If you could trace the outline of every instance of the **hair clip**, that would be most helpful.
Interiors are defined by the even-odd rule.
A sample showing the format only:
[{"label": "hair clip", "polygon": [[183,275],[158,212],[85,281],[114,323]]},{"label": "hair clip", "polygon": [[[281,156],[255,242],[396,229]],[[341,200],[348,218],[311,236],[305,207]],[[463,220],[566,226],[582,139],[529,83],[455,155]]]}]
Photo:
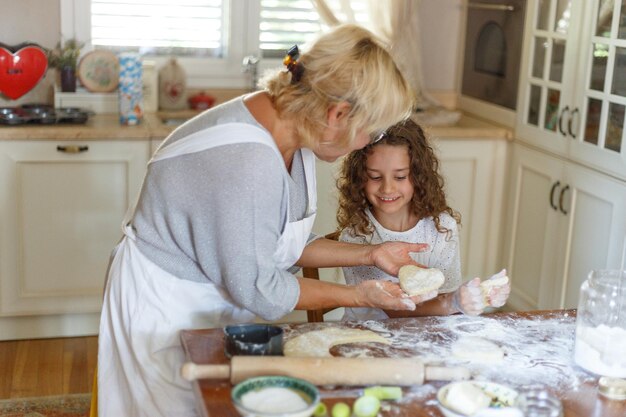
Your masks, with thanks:
[{"label": "hair clip", "polygon": [[374,144],[378,142],[384,138],[386,136],[387,132],[388,131],[384,130],[371,135],[370,136],[370,144]]},{"label": "hair clip", "polygon": [[288,71],[292,73],[292,82],[296,82],[300,81],[304,69],[302,65],[297,61],[300,55],[298,47],[299,46],[295,45],[288,50],[286,55],[284,58],[283,63],[287,68]]}]

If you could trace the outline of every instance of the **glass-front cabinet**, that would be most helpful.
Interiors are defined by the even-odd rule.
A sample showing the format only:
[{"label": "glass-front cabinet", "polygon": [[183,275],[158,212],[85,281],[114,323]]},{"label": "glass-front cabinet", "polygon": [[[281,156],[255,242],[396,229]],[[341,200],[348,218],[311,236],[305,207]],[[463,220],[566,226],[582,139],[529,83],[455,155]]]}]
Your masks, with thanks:
[{"label": "glass-front cabinet", "polygon": [[626,178],[626,140],[624,136],[624,128],[626,101],[626,0],[533,0],[528,3],[526,21],[524,48],[518,107],[517,133],[521,140],[619,177]]}]

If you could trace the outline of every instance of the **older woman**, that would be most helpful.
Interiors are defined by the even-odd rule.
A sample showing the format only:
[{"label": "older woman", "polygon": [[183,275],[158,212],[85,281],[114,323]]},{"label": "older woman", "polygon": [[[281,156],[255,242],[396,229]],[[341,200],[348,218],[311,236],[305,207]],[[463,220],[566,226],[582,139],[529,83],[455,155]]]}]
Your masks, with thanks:
[{"label": "older woman", "polygon": [[125,222],[125,236],[115,250],[109,270],[101,322],[98,363],[99,416],[194,416],[195,410],[190,384],[178,376],[183,357],[179,341],[179,329],[198,327],[220,327],[231,323],[250,322],[257,316],[273,321],[296,309],[348,306],[367,306],[399,310],[414,309],[420,298],[406,298],[396,283],[367,281],[353,287],[295,277],[288,269],[293,266],[334,266],[373,265],[395,275],[403,264],[412,263],[408,252],[423,250],[423,245],[394,242],[370,247],[315,238],[310,234],[316,212],[315,157],[329,162],[370,142],[370,136],[407,117],[413,101],[406,83],[385,48],[369,31],[347,24],[319,38],[301,58],[293,51],[286,59],[287,69],[266,79],[265,90],[233,100],[199,115],[172,133],[150,162],[136,208]]}]

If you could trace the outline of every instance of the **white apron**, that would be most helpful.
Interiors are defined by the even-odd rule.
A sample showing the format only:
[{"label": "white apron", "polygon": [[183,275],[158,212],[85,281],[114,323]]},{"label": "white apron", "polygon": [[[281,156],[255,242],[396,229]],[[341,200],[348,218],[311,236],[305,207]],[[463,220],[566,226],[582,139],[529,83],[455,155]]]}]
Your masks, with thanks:
[{"label": "white apron", "polygon": [[[149,260],[137,249],[134,233],[129,224],[135,208],[127,213],[123,225],[124,237],[114,251],[107,278],[100,327],[98,362],[98,417],[148,416],[153,417],[182,417],[197,415],[190,383],[180,378],[180,368],[184,359],[179,337],[179,330],[194,328],[217,328],[228,324],[250,322],[255,318],[253,313],[236,305],[224,289],[208,281],[201,283],[178,279]],[[258,127],[241,123],[229,123],[205,129],[159,149],[150,162],[201,151],[222,145],[249,142],[262,143],[273,148],[281,162],[282,157],[270,135]],[[287,223],[279,240],[274,257],[278,268],[287,269],[299,259],[312,229],[316,208],[315,156],[309,149],[302,149],[308,199],[307,213],[303,220]],[[284,186],[288,188],[288,174],[285,169]]]}]

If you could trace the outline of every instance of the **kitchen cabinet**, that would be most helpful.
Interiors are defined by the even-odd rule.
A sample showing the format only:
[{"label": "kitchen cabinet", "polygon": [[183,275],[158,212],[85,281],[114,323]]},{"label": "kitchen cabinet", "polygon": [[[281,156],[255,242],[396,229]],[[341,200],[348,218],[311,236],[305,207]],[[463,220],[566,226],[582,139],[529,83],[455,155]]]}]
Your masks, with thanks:
[{"label": "kitchen cabinet", "polygon": [[520,144],[515,144],[510,169],[508,212],[505,245],[505,260],[512,282],[512,293],[508,303],[510,307],[521,310],[573,308],[577,306],[580,286],[592,269],[611,268],[623,268],[626,252],[626,182],[575,163]]},{"label": "kitchen cabinet", "polygon": [[579,1],[565,0],[537,0],[528,2],[519,97],[516,135],[520,140],[555,154],[626,180],[626,142],[624,128],[626,101],[626,3],[622,1],[604,0]]},{"label": "kitchen cabinet", "polygon": [[134,202],[140,188],[149,154],[150,144],[145,140],[130,141],[116,140],[98,141],[0,140],[0,339],[10,339],[97,334],[105,272],[111,251],[122,235],[121,223],[128,206]]},{"label": "kitchen cabinet", "polygon": [[461,213],[462,221],[460,231],[461,266],[462,278],[467,279],[475,277],[487,278],[505,267],[499,263],[500,238],[502,219],[502,208],[504,201],[504,190],[506,174],[507,141],[502,139],[484,138],[464,138],[460,137],[433,141],[441,164],[441,172],[446,182],[446,194],[449,206]]},{"label": "kitchen cabinet", "polygon": [[150,142],[150,155],[154,155],[154,154],[158,148],[164,140],[164,138],[159,138],[157,139],[151,139]]}]

